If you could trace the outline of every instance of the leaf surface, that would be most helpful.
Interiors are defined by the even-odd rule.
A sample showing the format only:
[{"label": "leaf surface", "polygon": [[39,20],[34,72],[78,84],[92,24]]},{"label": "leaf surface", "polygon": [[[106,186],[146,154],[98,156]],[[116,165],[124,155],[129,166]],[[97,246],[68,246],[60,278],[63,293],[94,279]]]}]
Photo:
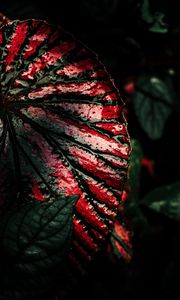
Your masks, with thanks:
[{"label": "leaf surface", "polygon": [[138,78],[137,83],[137,89],[133,96],[133,104],[135,112],[142,127],[149,137],[154,140],[158,139],[162,136],[164,128],[172,109],[173,98],[171,94],[171,90],[168,85],[164,81],[159,78],[150,76],[146,74]]},{"label": "leaf surface", "polygon": [[177,182],[167,185],[159,187],[153,190],[149,193],[142,199],[142,203],[146,206],[155,211],[165,215],[166,216],[175,220],[180,221],[180,181],[177,181]]},{"label": "leaf surface", "polygon": [[64,266],[70,246],[73,226],[72,219],[75,202],[77,201],[78,196],[70,196],[65,198],[61,197],[55,200],[40,202],[32,202],[10,212],[5,216],[1,218],[0,229],[0,255],[1,272],[0,277],[1,278],[0,291],[1,297],[17,299],[35,299],[43,293],[48,292],[52,289],[56,281]]},{"label": "leaf surface", "polygon": [[69,196],[76,194],[80,195],[75,207],[73,218],[73,235],[71,247],[72,252],[70,256],[72,263],[86,265],[101,247],[113,225],[121,198],[124,185],[127,179],[128,160],[130,151],[127,124],[123,114],[123,102],[110,76],[95,54],[68,33],[58,26],[48,24],[44,21],[32,20],[21,21],[15,20],[3,27],[0,33],[0,151],[0,206],[3,212],[17,206],[34,201],[50,201],[56,199],[62,195]]}]

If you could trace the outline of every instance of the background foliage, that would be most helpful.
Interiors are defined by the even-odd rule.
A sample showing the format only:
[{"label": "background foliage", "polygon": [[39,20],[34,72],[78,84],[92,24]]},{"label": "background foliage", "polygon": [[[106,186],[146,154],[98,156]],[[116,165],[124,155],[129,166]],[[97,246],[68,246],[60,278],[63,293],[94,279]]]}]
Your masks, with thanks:
[{"label": "background foliage", "polygon": [[43,2],[32,0],[16,1],[8,0],[0,3],[0,10],[11,19],[40,18],[58,24],[66,30],[72,33],[87,46],[96,52],[112,76],[126,104],[129,131],[132,141],[132,148],[130,182],[131,189],[127,206],[127,212],[134,232],[133,241],[133,258],[129,265],[118,264],[114,265],[100,258],[94,263],[88,276],[77,288],[75,292],[79,299],[92,299],[109,299],[115,297],[119,292],[119,298],[124,299],[135,296],[150,299],[155,296],[159,299],[180,297],[180,279],[179,275],[180,263],[180,240],[179,236],[180,204],[180,178],[179,174],[180,158],[180,147],[178,142],[180,122],[180,86],[179,82],[180,70],[180,1],[156,0],[99,0],[57,1]]}]

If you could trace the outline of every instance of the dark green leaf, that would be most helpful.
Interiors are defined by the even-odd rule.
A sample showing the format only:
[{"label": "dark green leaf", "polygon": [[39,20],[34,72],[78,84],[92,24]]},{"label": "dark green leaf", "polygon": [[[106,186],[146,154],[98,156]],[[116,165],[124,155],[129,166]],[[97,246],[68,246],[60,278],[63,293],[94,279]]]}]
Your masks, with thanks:
[{"label": "dark green leaf", "polygon": [[152,25],[150,26],[149,31],[157,33],[167,33],[168,31],[168,30],[165,23],[164,22],[164,14],[160,13],[156,13],[154,16],[154,21]]},{"label": "dark green leaf", "polygon": [[132,149],[130,161],[130,165],[129,180],[130,191],[128,196],[127,211],[135,227],[142,227],[142,223],[146,223],[146,220],[140,208],[139,201],[140,182],[141,172],[141,161],[143,156],[143,152],[140,143],[135,139],[131,140]]},{"label": "dark green leaf", "polygon": [[165,125],[168,118],[172,110],[172,106],[173,98],[171,94],[171,89],[166,82],[157,77],[152,77],[146,74],[139,77],[136,83],[137,86],[136,91],[133,96],[133,104],[135,112],[142,127],[147,134],[151,139],[158,139],[162,136]]},{"label": "dark green leaf", "polygon": [[54,282],[63,267],[64,260],[69,249],[71,241],[73,210],[77,197],[78,196],[61,197],[47,201],[30,203],[24,205],[17,210],[13,210],[1,219],[0,228],[1,270],[1,276],[0,295],[6,299],[34,299],[43,293],[49,291],[53,286]]},{"label": "dark green leaf", "polygon": [[171,218],[175,220],[180,221],[180,181],[178,181],[174,183],[169,185],[159,187],[149,193],[143,198],[142,203],[150,208]]},{"label": "dark green leaf", "polygon": [[130,186],[134,196],[139,197],[139,189],[140,181],[141,165],[141,161],[143,156],[143,152],[139,142],[135,139],[134,138],[131,142],[132,149],[130,161],[130,165],[129,182]]},{"label": "dark green leaf", "polygon": [[167,25],[165,24],[163,20],[164,18],[164,14],[162,13],[157,12],[153,14],[151,11],[149,0],[143,0],[143,3],[141,7],[141,12],[143,21],[145,21],[148,25],[149,23],[149,31],[159,33],[167,33],[168,31]]},{"label": "dark green leaf", "polygon": [[150,10],[150,7],[149,0],[143,0],[142,6],[141,9],[142,17],[144,21],[148,23],[148,24],[153,22],[153,16]]}]

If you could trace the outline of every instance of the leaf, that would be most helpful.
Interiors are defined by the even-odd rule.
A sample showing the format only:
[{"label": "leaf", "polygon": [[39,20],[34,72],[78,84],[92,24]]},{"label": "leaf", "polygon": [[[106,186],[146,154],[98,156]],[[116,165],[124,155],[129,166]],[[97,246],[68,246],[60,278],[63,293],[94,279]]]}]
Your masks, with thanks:
[{"label": "leaf", "polygon": [[1,73],[0,90],[0,207],[2,211],[33,201],[47,201],[58,198],[62,193],[66,196],[77,194],[81,195],[75,206],[75,211],[73,217],[73,234],[69,259],[79,265],[86,266],[101,248],[113,226],[113,222],[127,178],[128,163],[130,148],[126,121],[124,117],[122,108],[124,104],[110,76],[95,54],[71,35],[58,26],[49,24],[45,21],[29,19],[25,21],[15,20],[4,26],[0,32],[0,67]]},{"label": "leaf", "polygon": [[163,13],[157,12],[153,14],[151,11],[150,7],[149,0],[143,0],[143,2],[141,8],[142,19],[148,24],[149,24],[149,31],[157,33],[167,33],[168,31],[167,24],[165,24],[163,20],[165,16],[164,15]]},{"label": "leaf", "polygon": [[180,221],[180,181],[177,181],[177,182],[159,187],[153,190],[145,196],[142,200],[142,204],[157,212],[161,213],[170,218],[175,220]]},{"label": "leaf", "polygon": [[129,178],[128,182],[130,189],[130,191],[128,195],[128,200],[126,207],[127,213],[129,216],[135,229],[136,228],[142,228],[142,223],[144,224],[147,222],[141,210],[140,205],[140,192],[141,172],[141,163],[143,155],[143,152],[140,144],[138,140],[134,139],[132,139],[131,144],[132,150],[130,158]]},{"label": "leaf", "polygon": [[147,74],[140,76],[137,80],[136,85],[137,87],[132,99],[133,103],[133,106],[139,122],[146,133],[150,138],[155,140],[161,138],[167,120],[171,112],[172,112],[173,98],[171,94],[171,88],[166,83],[166,82],[157,77],[152,77]]},{"label": "leaf", "polygon": [[113,260],[117,262],[123,257],[124,261],[129,262],[131,261],[133,253],[132,252],[132,242],[131,244],[132,238],[132,227],[131,229],[124,215],[123,223],[122,221],[122,217],[118,218],[118,215],[115,221],[114,226],[110,236],[110,240],[108,245],[110,250],[110,255],[112,259]]},{"label": "leaf", "polygon": [[132,150],[130,160],[130,165],[129,180],[129,184],[133,193],[134,196],[138,198],[139,196],[140,183],[141,167],[141,161],[143,156],[143,152],[140,144],[138,140],[134,139],[132,139],[131,144]]},{"label": "leaf", "polygon": [[153,22],[153,16],[150,10],[150,7],[149,0],[143,0],[141,8],[142,17],[144,21],[148,23],[148,24]]},{"label": "leaf", "polygon": [[150,26],[149,31],[157,33],[167,33],[168,31],[167,25],[166,25],[164,21],[164,16],[165,18],[164,14],[160,13],[156,13],[154,16],[154,21],[152,25]]},{"label": "leaf", "polygon": [[10,21],[7,17],[0,12],[0,29]]},{"label": "leaf", "polygon": [[34,299],[42,293],[49,292],[53,287],[58,275],[63,270],[64,262],[70,247],[72,232],[72,220],[75,204],[78,197],[75,195],[67,197],[61,197],[49,201],[29,203],[15,210],[11,211],[1,218],[0,229],[0,248],[1,255],[0,259],[1,265],[0,295],[8,299],[22,299]]}]

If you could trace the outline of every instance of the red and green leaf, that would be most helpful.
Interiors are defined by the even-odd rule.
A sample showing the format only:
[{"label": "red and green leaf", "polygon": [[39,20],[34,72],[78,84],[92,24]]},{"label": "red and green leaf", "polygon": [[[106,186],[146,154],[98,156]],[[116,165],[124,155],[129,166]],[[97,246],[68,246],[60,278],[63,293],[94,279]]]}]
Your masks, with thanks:
[{"label": "red and green leaf", "polygon": [[50,25],[43,21],[34,20],[20,21],[16,20],[3,27],[0,33],[0,132],[0,204],[2,213],[25,202],[47,201],[58,198],[60,195],[69,196],[76,194],[80,195],[76,205],[73,220],[73,235],[69,257],[72,262],[86,264],[100,248],[112,229],[117,213],[117,209],[122,200],[122,193],[127,179],[127,175],[130,147],[126,121],[123,115],[123,102],[110,76],[95,54],[69,34],[57,26]]}]

